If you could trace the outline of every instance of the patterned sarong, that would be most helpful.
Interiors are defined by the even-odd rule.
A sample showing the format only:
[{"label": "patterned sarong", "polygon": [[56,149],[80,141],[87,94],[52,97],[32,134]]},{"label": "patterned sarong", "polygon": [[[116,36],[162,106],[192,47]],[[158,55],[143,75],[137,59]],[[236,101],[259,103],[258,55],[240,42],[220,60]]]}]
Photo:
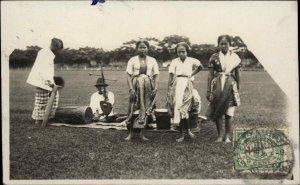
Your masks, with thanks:
[{"label": "patterned sarong", "polygon": [[175,126],[179,126],[180,120],[184,118],[189,118],[189,112],[191,108],[192,104],[193,92],[193,85],[190,78],[184,77],[176,77],[173,82],[172,86],[169,91],[168,93],[167,100],[167,106],[169,113],[173,119],[173,121]]},{"label": "patterned sarong", "polygon": [[[36,90],[35,96],[34,109],[32,114],[32,118],[35,120],[43,120],[46,111],[46,107],[51,95],[51,91],[45,90],[37,87]],[[58,91],[57,91],[53,104],[49,117],[49,118],[53,118],[55,114],[55,112],[58,106],[59,95]]]},{"label": "patterned sarong", "polygon": [[237,88],[237,84],[235,78],[230,74],[226,75],[226,78],[224,84],[222,84],[222,79],[224,74],[222,74],[217,76],[213,79],[211,83],[211,87],[209,96],[210,104],[207,112],[207,116],[211,119],[215,121],[219,119],[226,112],[229,107],[235,106],[239,106],[240,104],[240,98],[239,93]]},{"label": "patterned sarong", "polygon": [[135,98],[131,98],[129,107],[133,106],[132,110],[128,111],[130,112],[134,112],[135,110],[139,110],[139,116],[134,120],[133,127],[136,128],[144,128],[146,125],[147,117],[150,116],[153,110],[152,104],[153,102],[153,97],[151,97],[151,94],[153,90],[153,86],[152,81],[150,77],[144,74],[140,74],[140,75],[133,77],[132,83],[134,88],[137,95]]}]

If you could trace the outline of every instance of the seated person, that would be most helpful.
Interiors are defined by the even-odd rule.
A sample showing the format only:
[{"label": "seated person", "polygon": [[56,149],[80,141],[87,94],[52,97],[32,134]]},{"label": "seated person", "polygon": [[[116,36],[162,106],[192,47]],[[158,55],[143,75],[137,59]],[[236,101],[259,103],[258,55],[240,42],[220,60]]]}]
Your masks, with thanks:
[{"label": "seated person", "polygon": [[93,112],[94,116],[93,120],[96,121],[109,122],[113,122],[116,120],[116,116],[114,114],[113,110],[114,98],[114,94],[111,92],[106,90],[106,88],[108,85],[109,84],[105,84],[103,78],[98,78],[96,83],[95,86],[98,90],[98,91],[91,95],[90,106]]}]

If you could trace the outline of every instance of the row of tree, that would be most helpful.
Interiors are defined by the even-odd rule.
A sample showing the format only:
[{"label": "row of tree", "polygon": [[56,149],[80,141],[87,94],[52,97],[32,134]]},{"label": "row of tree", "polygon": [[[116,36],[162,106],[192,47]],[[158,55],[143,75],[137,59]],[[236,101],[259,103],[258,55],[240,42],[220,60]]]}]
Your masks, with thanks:
[{"label": "row of tree", "polygon": [[[136,55],[135,44],[138,39],[126,42],[120,47],[110,51],[106,51],[101,48],[87,47],[76,49],[65,48],[61,54],[55,59],[55,63],[64,66],[76,67],[81,66],[92,67],[96,67],[100,65],[106,65],[123,67],[132,56]],[[207,67],[210,56],[214,53],[218,51],[218,47],[213,44],[194,44],[190,42],[188,37],[175,35],[165,37],[162,41],[154,37],[143,38],[150,43],[149,55],[157,59],[160,65],[165,62],[169,61],[176,57],[175,48],[176,44],[183,41],[188,43],[191,47],[189,56],[199,59],[203,63],[204,67]],[[32,67],[38,52],[41,48],[38,46],[28,46],[26,50],[15,49],[13,53],[10,56],[10,67],[13,68]],[[247,49],[247,46],[239,36],[232,37],[232,48],[240,57],[244,63],[244,67],[262,67],[257,59],[250,50]]]}]

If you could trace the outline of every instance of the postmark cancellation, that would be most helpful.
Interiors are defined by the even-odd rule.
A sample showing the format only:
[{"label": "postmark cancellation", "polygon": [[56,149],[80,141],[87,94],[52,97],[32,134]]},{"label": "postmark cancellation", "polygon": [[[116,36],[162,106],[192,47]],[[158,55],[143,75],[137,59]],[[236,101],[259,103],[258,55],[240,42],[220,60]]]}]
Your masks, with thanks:
[{"label": "postmark cancellation", "polygon": [[234,130],[233,138],[234,142],[234,153],[233,157],[234,161],[234,169],[239,172],[245,172],[263,174],[270,174],[268,173],[286,175],[290,173],[293,167],[294,159],[292,150],[288,136],[288,129],[252,129],[238,128]]}]

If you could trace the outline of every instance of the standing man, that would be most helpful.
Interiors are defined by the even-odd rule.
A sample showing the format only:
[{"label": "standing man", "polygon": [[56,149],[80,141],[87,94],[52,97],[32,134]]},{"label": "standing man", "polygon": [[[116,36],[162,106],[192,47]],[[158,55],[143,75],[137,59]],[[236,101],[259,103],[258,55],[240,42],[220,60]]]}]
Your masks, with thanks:
[{"label": "standing man", "polygon": [[[28,84],[35,86],[36,89],[34,107],[32,117],[35,121],[36,124],[41,124],[43,120],[46,111],[46,107],[51,95],[54,85],[55,85],[54,80],[54,60],[57,55],[63,50],[63,44],[62,40],[56,38],[52,38],[50,48],[44,48],[40,50],[30,73],[27,80]],[[55,114],[55,111],[58,106],[59,95],[57,91],[53,104],[49,118],[53,118]]]}]

